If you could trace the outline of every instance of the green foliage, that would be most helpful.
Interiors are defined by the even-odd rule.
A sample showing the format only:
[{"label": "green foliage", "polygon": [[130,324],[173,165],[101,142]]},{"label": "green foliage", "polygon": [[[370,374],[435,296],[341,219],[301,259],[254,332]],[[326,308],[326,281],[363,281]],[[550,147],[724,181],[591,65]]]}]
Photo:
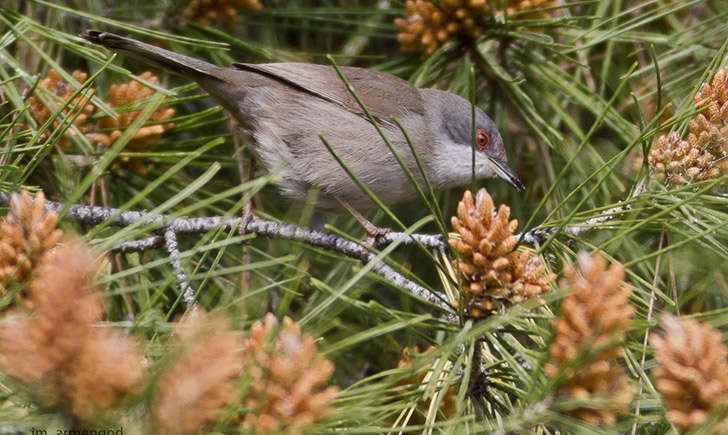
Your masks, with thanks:
[{"label": "green foliage", "polygon": [[[298,320],[304,331],[318,338],[318,347],[336,366],[332,383],[343,388],[330,415],[317,430],[444,432],[458,433],[590,431],[654,433],[672,430],[648,369],[655,364],[644,335],[656,328],[661,312],[694,316],[723,330],[728,322],[728,219],[724,178],[682,186],[666,186],[652,178],[645,158],[658,131],[684,130],[695,113],[693,97],[702,82],[727,63],[728,4],[721,0],[618,0],[559,2],[548,19],[489,17],[479,41],[451,41],[428,58],[399,52],[393,19],[404,12],[403,1],[263,0],[263,10],[241,13],[233,28],[187,22],[181,15],[187,1],[13,0],[0,7],[0,191],[43,190],[49,199],[69,204],[82,203],[180,216],[236,216],[253,196],[257,215],[305,226],[312,226],[312,211],[287,204],[268,183],[277,174],[256,173],[248,179],[250,157],[232,134],[233,123],[225,113],[191,83],[164,74],[155,95],[138,103],[139,117],[110,148],[96,148],[78,133],[65,150],[58,144],[81,107],[70,100],[55,122],[40,123],[30,115],[27,99],[51,67],[70,81],[73,69],[89,71],[90,80],[76,86],[75,96],[87,97],[99,109],[94,120],[109,114],[108,84],[129,80],[148,68],[133,59],[106,59],[107,53],[76,36],[82,29],[97,28],[123,33],[223,65],[236,61],[303,61],[362,66],[395,74],[420,86],[447,89],[469,98],[474,89],[477,105],[489,113],[502,131],[511,163],[528,188],[518,193],[499,179],[482,181],[498,204],[508,204],[520,230],[557,229],[537,250],[548,270],[558,273],[582,251],[601,251],[608,260],[621,262],[634,291],[630,301],[637,309],[622,361],[638,391],[628,414],[613,427],[597,429],[558,413],[565,405],[552,397],[554,385],[543,374],[553,317],[564,294],[547,294],[545,307],[533,301],[479,321],[449,324],[443,311],[365,270],[361,262],[302,243],[220,231],[179,236],[182,266],[201,306],[226,310],[243,331],[269,311]],[[172,320],[186,311],[172,263],[164,248],[140,253],[114,254],[106,280],[110,323],[149,338],[146,355],[152,362],[163,358]],[[409,231],[438,233],[447,229],[462,191],[452,189],[419,201],[368,214],[374,223],[392,228],[396,219]],[[384,252],[387,264],[434,292],[450,284],[441,274],[442,265],[426,250],[402,246]],[[0,421],[19,428],[64,426],[53,412],[36,406],[21,408],[33,399],[19,386],[2,377],[5,405],[0,410]],[[100,251],[149,234],[150,223],[120,229],[103,223],[90,229],[61,218],[63,230],[76,231]],[[173,124],[153,150],[129,151],[123,147],[161,104],[176,108]],[[416,404],[449,387],[456,396],[455,413],[447,416]],[[361,240],[363,232],[353,218],[331,215],[325,228]],[[119,156],[141,158],[150,165],[147,174],[110,170]],[[436,347],[407,368],[395,368],[403,347]],[[474,348],[484,342],[484,380],[472,380]],[[400,382],[411,381],[414,371],[430,372],[427,384],[404,391]],[[570,231],[617,208],[612,218],[574,235]],[[641,157],[646,162],[633,171],[633,159]]]}]

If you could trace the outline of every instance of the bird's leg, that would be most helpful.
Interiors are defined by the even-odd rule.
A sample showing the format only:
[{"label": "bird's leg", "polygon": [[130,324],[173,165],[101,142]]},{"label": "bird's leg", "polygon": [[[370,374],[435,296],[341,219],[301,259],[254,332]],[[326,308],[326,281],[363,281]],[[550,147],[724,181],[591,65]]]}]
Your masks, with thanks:
[{"label": "bird's leg", "polygon": [[[253,180],[256,167],[255,163],[255,159],[251,157],[249,160],[248,168],[244,171],[247,179],[245,182],[249,182]],[[251,217],[253,214],[253,203],[256,197],[257,196],[253,196],[245,203],[242,211],[244,216],[250,215]]]},{"label": "bird's leg", "polygon": [[363,226],[367,233],[367,245],[374,246],[377,237],[384,235],[392,231],[390,229],[379,227],[373,224],[354,208],[344,200],[335,195],[331,195],[334,199],[356,219]]},{"label": "bird's leg", "polygon": [[[243,147],[240,143],[238,134],[231,120],[230,126],[233,133],[232,137],[235,148],[235,155],[241,184],[245,184],[253,179],[255,171],[255,160],[251,155],[247,169],[246,167],[243,154]],[[246,234],[247,230],[247,225],[254,219],[253,206],[255,195],[246,201],[243,207],[241,223],[238,230],[240,234]]]}]

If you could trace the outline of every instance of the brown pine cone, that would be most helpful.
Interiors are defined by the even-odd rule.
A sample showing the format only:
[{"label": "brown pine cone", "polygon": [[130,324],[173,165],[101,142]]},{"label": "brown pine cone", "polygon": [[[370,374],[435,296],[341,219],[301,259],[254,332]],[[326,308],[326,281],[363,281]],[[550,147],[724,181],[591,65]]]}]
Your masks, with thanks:
[{"label": "brown pine cone", "polygon": [[506,205],[501,205],[496,215],[492,198],[485,189],[479,189],[475,202],[470,191],[466,191],[462,200],[458,205],[457,216],[450,219],[453,227],[460,237],[450,237],[449,245],[460,254],[461,258],[453,262],[453,267],[460,272],[463,303],[466,313],[473,317],[478,317],[499,309],[508,307],[548,291],[555,275],[546,273],[545,269],[538,259],[527,252],[513,251],[518,239],[512,234],[518,224],[517,220],[509,220],[510,210]]},{"label": "brown pine cone", "polygon": [[[667,418],[672,424],[686,431],[705,422],[712,409],[722,406],[728,406],[728,350],[722,342],[721,332],[709,326],[688,318],[682,318],[666,315],[661,320],[663,334],[653,333],[650,341],[655,350],[655,358],[658,364],[652,371],[656,379],[655,385],[662,395],[667,408]],[[728,425],[724,424],[719,426],[714,433],[727,433]]]},{"label": "brown pine cone", "polygon": [[244,357],[244,371],[250,378],[250,387],[246,394],[244,406],[249,410],[241,419],[242,428],[257,433],[301,433],[305,427],[326,416],[330,411],[330,403],[338,393],[338,387],[326,387],[334,366],[325,358],[317,353],[314,337],[301,333],[299,325],[288,317],[284,318],[282,329],[278,327],[278,321],[272,313],[267,313],[264,323],[257,322],[252,326],[249,338],[245,340],[243,353]]},{"label": "brown pine cone", "polygon": [[[38,90],[28,98],[29,111],[35,120],[40,124],[47,122],[56,111],[63,106],[63,110],[57,115],[57,120],[52,121],[52,128],[57,128],[66,116],[76,116],[71,123],[83,133],[89,131],[93,125],[86,123],[94,110],[94,106],[89,103],[89,99],[78,96],[71,101],[67,101],[77,89],[66,82],[56,70],[51,69],[45,78],[41,79],[38,86],[46,89],[58,98],[51,98],[46,95],[47,105],[41,99]],[[61,147],[66,148],[70,145],[70,139],[75,133],[73,129],[67,127],[58,143]],[[82,83],[86,81],[88,76],[84,71],[76,70],[72,72],[72,76],[77,82]],[[51,128],[42,135],[45,140],[51,132]],[[90,88],[89,93],[94,91]]]},{"label": "brown pine cone", "polygon": [[10,198],[10,213],[4,218],[0,224],[0,293],[4,294],[7,286],[13,282],[23,283],[30,278],[33,271],[42,261],[52,248],[56,246],[62,235],[62,230],[56,229],[57,215],[54,211],[45,211],[45,198],[42,191],[37,192],[34,203],[27,191],[23,191],[19,194],[13,193]]},{"label": "brown pine cone", "polygon": [[174,362],[164,370],[157,383],[152,408],[152,415],[156,430],[163,434],[199,434],[207,424],[214,423],[230,403],[236,398],[235,389],[235,381],[240,375],[242,367],[242,337],[230,329],[228,320],[224,316],[205,313],[201,309],[187,314],[175,329],[175,339],[182,348],[182,352]]},{"label": "brown pine cone", "polygon": [[[127,144],[124,150],[132,152],[141,152],[153,150],[164,132],[172,128],[174,124],[165,122],[174,116],[176,109],[168,107],[159,107],[150,117],[148,121],[150,125],[142,126]],[[125,83],[111,85],[109,93],[109,105],[115,108],[122,107],[149,97],[156,92],[134,80]],[[102,128],[114,130],[110,133],[99,133],[92,135],[87,135],[89,139],[106,147],[111,146],[115,140],[121,136],[125,128],[132,124],[142,110],[120,112],[116,118],[106,117],[99,122]],[[112,166],[111,170],[117,170],[123,167],[143,175],[146,171],[146,166],[140,158],[120,157]],[[139,77],[155,85],[159,83],[159,78],[150,72],[143,72]]]},{"label": "brown pine cone", "polygon": [[44,404],[74,415],[79,421],[91,421],[118,405],[125,397],[135,392],[143,374],[141,349],[135,340],[113,329],[96,327],[95,323],[100,321],[104,314],[104,301],[100,292],[95,291],[94,283],[102,263],[79,239],[63,243],[45,256],[29,286],[29,296],[33,310],[28,314],[9,313],[0,325],[0,359],[6,373],[25,384],[39,396]]},{"label": "brown pine cone", "polygon": [[[691,134],[689,141],[681,140],[678,132],[672,132],[667,135],[661,135],[656,139],[648,156],[648,163],[654,170],[657,177],[674,184],[687,184],[691,182],[720,176],[720,169],[713,154],[700,144],[697,136]],[[708,139],[704,134],[703,139]]]},{"label": "brown pine cone", "polygon": [[[544,367],[544,371],[550,378],[565,377],[556,394],[577,399],[598,398],[610,400],[607,404],[598,408],[579,408],[570,410],[568,414],[594,425],[611,425],[615,423],[617,416],[626,412],[633,396],[633,391],[623,370],[615,360],[622,356],[623,351],[619,344],[623,340],[635,309],[627,302],[632,290],[624,281],[624,270],[617,262],[607,269],[605,260],[598,253],[591,256],[580,252],[578,259],[580,269],[579,273],[570,267],[565,267],[565,277],[561,283],[561,288],[569,292],[562,305],[561,312],[555,323],[553,340],[549,348],[551,359]],[[574,360],[581,357],[582,364],[574,367]]]},{"label": "brown pine cone", "polygon": [[261,10],[263,7],[259,0],[192,0],[183,11],[184,16],[188,19],[204,25],[209,25],[217,21],[227,27],[231,27],[235,22],[240,11],[245,10]]}]

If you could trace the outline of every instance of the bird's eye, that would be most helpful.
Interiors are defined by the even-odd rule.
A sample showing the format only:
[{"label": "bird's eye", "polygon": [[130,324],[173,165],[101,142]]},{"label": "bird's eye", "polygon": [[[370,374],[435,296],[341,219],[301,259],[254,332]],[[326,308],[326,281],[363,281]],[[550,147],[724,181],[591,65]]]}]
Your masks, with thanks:
[{"label": "bird's eye", "polygon": [[488,148],[491,142],[491,138],[490,137],[483,129],[479,129],[476,134],[476,145],[478,149],[482,151]]}]

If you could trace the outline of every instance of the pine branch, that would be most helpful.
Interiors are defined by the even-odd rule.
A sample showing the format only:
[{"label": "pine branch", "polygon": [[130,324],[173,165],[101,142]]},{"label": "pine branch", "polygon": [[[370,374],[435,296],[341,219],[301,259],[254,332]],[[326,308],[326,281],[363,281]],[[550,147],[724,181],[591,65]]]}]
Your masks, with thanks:
[{"label": "pine branch", "polygon": [[[394,285],[403,289],[418,297],[449,311],[454,311],[443,297],[407,278],[380,260],[376,260],[376,252],[372,249],[337,235],[264,219],[254,216],[236,217],[218,216],[193,218],[154,214],[137,211],[123,211],[119,209],[96,206],[70,205],[65,213],[83,224],[97,225],[105,221],[114,226],[125,227],[140,223],[154,226],[157,234],[144,239],[124,242],[111,249],[115,252],[125,252],[140,251],[159,248],[165,246],[173,260],[173,266],[184,296],[184,300],[188,305],[192,303],[194,291],[189,285],[184,271],[178,259],[179,255],[176,239],[179,234],[199,234],[221,229],[229,231],[235,229],[241,234],[254,234],[265,237],[294,240],[330,250],[361,260],[365,264],[375,260],[372,270]],[[444,243],[438,243],[438,236],[428,235],[410,235],[403,233],[389,233],[376,242],[377,247],[396,242],[408,243],[419,242],[430,248],[445,249]],[[46,200],[44,208],[58,212],[64,209],[64,204]],[[0,203],[7,204],[9,200],[8,194],[0,192]]]}]

